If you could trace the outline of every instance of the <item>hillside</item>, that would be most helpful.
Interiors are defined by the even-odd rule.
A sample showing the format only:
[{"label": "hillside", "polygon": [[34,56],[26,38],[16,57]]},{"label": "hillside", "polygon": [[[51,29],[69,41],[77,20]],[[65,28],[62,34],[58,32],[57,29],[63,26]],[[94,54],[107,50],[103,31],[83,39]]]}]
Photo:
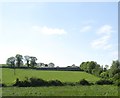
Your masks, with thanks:
[{"label": "hillside", "polygon": [[9,85],[14,82],[16,78],[18,78],[22,80],[26,78],[24,77],[34,77],[41,78],[45,80],[55,80],[55,79],[65,82],[77,82],[82,79],[85,79],[91,82],[95,82],[95,81],[99,80],[99,78],[93,75],[80,71],[44,71],[40,70],[28,69],[16,69],[15,73],[16,73],[14,76],[14,70],[9,68],[2,68],[2,82],[8,85]]}]

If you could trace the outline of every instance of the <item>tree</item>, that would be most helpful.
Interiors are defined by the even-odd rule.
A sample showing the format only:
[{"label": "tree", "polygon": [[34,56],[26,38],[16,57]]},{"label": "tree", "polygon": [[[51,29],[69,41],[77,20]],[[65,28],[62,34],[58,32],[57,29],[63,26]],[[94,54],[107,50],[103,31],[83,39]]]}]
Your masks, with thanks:
[{"label": "tree", "polygon": [[105,71],[107,71],[109,66],[110,65],[105,65],[104,70]]},{"label": "tree", "polygon": [[88,61],[86,62],[82,62],[80,66],[80,70],[81,69],[89,73],[92,73],[92,70],[100,66],[100,64],[99,66],[96,62],[92,61]]},{"label": "tree", "polygon": [[26,55],[25,57],[24,55],[25,60],[26,60],[28,68],[30,66],[30,62],[29,64],[30,60],[30,56]]},{"label": "tree", "polygon": [[97,65],[97,63],[93,61],[89,62],[87,64],[87,69],[88,73],[92,73],[92,71]]},{"label": "tree", "polygon": [[100,66],[98,63],[92,71],[92,75],[93,74],[97,76],[101,76],[99,75],[103,72],[103,68],[101,67]]},{"label": "tree", "polygon": [[11,67],[15,67],[15,57],[12,57],[8,58],[6,62],[8,66],[9,65]]},{"label": "tree", "polygon": [[106,72],[102,72],[100,75],[100,77],[105,79],[109,78],[109,74],[108,71],[104,71]]},{"label": "tree", "polygon": [[85,71],[87,67],[87,63],[86,65],[87,62],[82,62],[80,65],[80,69]]},{"label": "tree", "polygon": [[22,55],[18,54],[14,57],[16,57],[16,63],[17,67],[21,67],[19,66],[23,63],[22,59],[23,59]]},{"label": "tree", "polygon": [[45,64],[45,67],[48,67],[48,64]]},{"label": "tree", "polygon": [[114,77],[114,75],[120,73],[120,62],[117,60],[112,62],[112,66],[110,68],[109,73],[109,77]]},{"label": "tree", "polygon": [[30,58],[30,64],[32,68],[37,64],[36,62],[37,58],[32,56]]},{"label": "tree", "polygon": [[15,74],[15,57],[11,57],[9,58],[8,58],[6,63],[8,64],[6,65],[10,65],[9,66],[14,68],[14,76]]},{"label": "tree", "polygon": [[51,63],[48,64],[48,67],[54,67],[55,65],[55,64],[51,62]]}]

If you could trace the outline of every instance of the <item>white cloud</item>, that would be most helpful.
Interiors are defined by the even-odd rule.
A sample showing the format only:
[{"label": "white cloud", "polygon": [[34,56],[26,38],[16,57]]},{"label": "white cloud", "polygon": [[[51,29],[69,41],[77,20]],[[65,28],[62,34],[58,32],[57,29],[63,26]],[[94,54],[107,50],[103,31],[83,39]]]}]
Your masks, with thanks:
[{"label": "white cloud", "polygon": [[101,48],[106,49],[111,48],[111,46],[112,45],[108,44],[108,42],[110,38],[110,36],[108,35],[104,36],[103,36],[98,39],[95,40],[91,43],[92,47],[97,49]]},{"label": "white cloud", "polygon": [[107,50],[112,48],[112,45],[110,44],[107,45],[102,48],[105,50]]},{"label": "white cloud", "polygon": [[109,25],[106,25],[102,26],[99,30],[98,28],[97,34],[111,34],[112,31],[113,33],[112,27]]},{"label": "white cloud", "polygon": [[80,32],[86,32],[90,31],[92,27],[88,25],[86,26],[85,26],[82,28],[81,28]]},{"label": "white cloud", "polygon": [[37,26],[33,26],[32,28],[39,33],[46,35],[62,35],[68,33],[63,29],[56,28],[52,28],[45,26],[41,27]]},{"label": "white cloud", "polygon": [[99,38],[93,41],[92,41],[91,45],[93,48],[100,49],[108,50],[108,49],[112,48],[112,46],[109,42],[111,37],[111,33],[113,32],[112,27],[109,25],[105,25],[103,26],[99,29],[98,29],[96,33],[99,34],[103,35]]}]

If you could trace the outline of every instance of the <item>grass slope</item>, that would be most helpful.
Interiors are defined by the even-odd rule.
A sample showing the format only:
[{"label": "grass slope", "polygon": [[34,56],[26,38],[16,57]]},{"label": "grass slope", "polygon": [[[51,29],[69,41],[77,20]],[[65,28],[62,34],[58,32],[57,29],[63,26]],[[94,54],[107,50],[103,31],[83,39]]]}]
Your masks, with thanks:
[{"label": "grass slope", "polygon": [[14,70],[12,69],[6,68],[2,68],[2,82],[8,85],[9,85],[15,81],[17,77],[18,78],[22,80],[26,78],[24,77],[34,77],[41,78],[45,80],[53,80],[57,79],[63,82],[77,82],[82,79],[84,78],[85,79],[91,82],[95,82],[95,81],[99,80],[99,78],[95,76],[84,72],[76,71],[44,71],[40,70],[24,69],[16,69],[16,75],[14,75]]}]

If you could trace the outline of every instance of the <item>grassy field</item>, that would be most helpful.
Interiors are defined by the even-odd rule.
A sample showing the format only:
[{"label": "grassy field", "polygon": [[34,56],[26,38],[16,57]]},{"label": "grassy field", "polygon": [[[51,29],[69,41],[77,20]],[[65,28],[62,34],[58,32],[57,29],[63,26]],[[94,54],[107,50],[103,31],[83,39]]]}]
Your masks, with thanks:
[{"label": "grassy field", "polygon": [[24,69],[16,69],[16,75],[14,75],[14,73],[13,69],[5,68],[3,68],[2,71],[2,82],[8,85],[9,85],[14,82],[16,78],[18,78],[22,80],[26,78],[24,77],[34,77],[41,78],[45,80],[55,80],[55,79],[59,80],[63,82],[77,82],[82,79],[84,78],[85,79],[91,82],[94,82],[100,79],[101,78],[99,78],[95,76],[84,72],[76,71],[44,71],[40,70]]},{"label": "grassy field", "polygon": [[[113,85],[98,85],[86,86],[82,86],[78,85],[80,86],[59,86],[41,87],[4,87],[2,88],[2,92],[3,96],[118,96],[118,87]],[[14,75],[14,70],[12,69],[6,68],[0,68],[1,69],[2,69],[2,82],[8,85],[8,86],[15,82],[16,78],[19,78],[20,80],[24,80],[26,76],[27,77],[34,77],[41,78],[45,80],[55,80],[55,79],[59,80],[63,82],[77,82],[83,78],[89,81],[89,82],[93,82],[93,83],[100,79],[101,78],[99,78],[95,76],[84,72],[76,71],[49,71],[26,69],[16,69],[16,75]]]},{"label": "grassy field", "polygon": [[7,87],[3,88],[3,93],[2,91],[3,96],[118,96],[118,90],[117,86],[104,85],[102,86],[98,85],[94,85],[92,86],[70,86],[54,87],[23,87],[19,88],[15,87]]}]

